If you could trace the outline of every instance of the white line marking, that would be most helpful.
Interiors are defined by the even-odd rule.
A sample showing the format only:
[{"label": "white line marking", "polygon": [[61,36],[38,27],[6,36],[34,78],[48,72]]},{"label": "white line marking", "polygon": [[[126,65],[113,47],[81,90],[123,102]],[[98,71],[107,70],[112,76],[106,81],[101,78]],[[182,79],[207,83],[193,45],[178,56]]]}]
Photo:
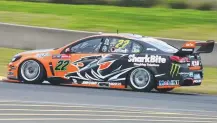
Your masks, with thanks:
[{"label": "white line marking", "polygon": [[139,121],[154,122],[176,122],[180,123],[180,122],[184,123],[182,122],[189,123],[196,123],[194,122],[201,123],[216,123],[212,121],[196,121],[180,120],[182,121],[178,120],[162,120],[146,119],[113,119],[115,118],[111,119],[101,119],[103,118],[98,119],[84,118],[13,118],[15,119],[9,118],[1,118],[0,121],[31,121],[29,120],[34,121],[55,121],[53,120],[58,121],[56,120],[61,121],[70,121],[68,120],[76,121]]},{"label": "white line marking", "polygon": [[[80,110],[72,109],[74,110],[70,109],[66,109],[68,110],[62,109],[24,109],[19,108],[15,109],[0,109],[0,111],[30,111],[45,112],[89,112],[104,113],[121,113],[136,114],[143,114],[147,112],[136,112],[122,111],[106,110],[90,110],[84,109]],[[155,114],[165,114],[169,115],[174,114],[179,114],[177,113],[171,113],[157,112],[158,113],[154,112],[148,112],[146,113]]]},{"label": "white line marking", "polygon": [[[210,117],[209,115],[193,114],[187,113],[181,114],[183,113],[166,112],[162,112],[158,111],[159,112],[154,111],[150,111],[136,110],[123,109],[111,108],[93,107],[79,106],[74,105],[74,106],[65,105],[67,106],[61,105],[42,105],[38,104],[40,105],[32,104],[0,104],[0,106],[4,106],[17,107],[50,107],[67,108],[83,108],[78,110],[85,111],[84,110],[82,110],[86,108],[91,109],[95,111],[96,110],[103,110],[103,111],[107,110],[111,110],[117,113],[119,112],[120,113],[126,113],[127,110],[127,113],[131,113],[146,114],[153,114],[170,115],[177,115],[194,116],[203,116]],[[69,111],[73,112],[74,111],[79,111],[77,110],[63,109],[59,109],[61,110],[50,110],[53,111],[61,111],[65,112]],[[16,109],[0,109],[1,110],[20,110],[15,108]],[[30,110],[32,109],[28,108],[26,109]],[[21,110],[25,110],[26,108],[25,109],[21,109]],[[10,101],[5,101],[8,102]],[[214,117],[216,116],[211,116]],[[43,111],[45,111],[44,109]],[[48,111],[47,109],[46,111]]]},{"label": "white line marking", "polygon": [[141,116],[125,115],[116,115],[104,114],[106,115],[100,114],[41,114],[43,113],[37,114],[36,113],[30,114],[19,113],[13,114],[15,113],[11,114],[13,113],[9,114],[11,113],[3,113],[5,114],[0,114],[0,116],[80,116],[95,117],[113,117],[128,118],[153,118],[157,119],[155,118],[160,119],[158,118],[163,119],[184,119],[195,120],[193,119],[202,120],[217,120],[217,118],[205,117],[201,118],[203,117],[184,117],[180,116],[182,117],[165,116],[155,115],[143,116],[139,115]]},{"label": "white line marking", "polygon": [[122,106],[110,105],[106,105],[90,104],[84,104],[68,103],[52,102],[48,102],[32,101],[24,101],[16,100],[16,102],[31,103],[46,104],[51,104],[64,105],[68,105],[87,106],[93,107],[108,108],[106,107],[110,108],[108,107],[115,108],[123,108],[131,110],[132,109],[137,109],[141,110],[145,109],[144,110],[148,109],[153,110],[160,110],[175,111],[184,111],[195,112],[199,112],[204,113],[202,112],[213,113],[217,113],[217,111],[200,110],[196,110],[184,109],[176,109],[172,108],[174,109],[164,108],[160,108],[152,107],[154,108],[148,107],[136,107]]},{"label": "white line marking", "polygon": [[143,115],[141,114],[146,115],[165,115],[163,116],[167,115],[180,116],[188,116],[192,117],[194,116],[201,117],[205,117],[216,118],[217,120],[217,117],[215,116],[206,115],[194,114],[177,113],[167,112],[161,112],[147,111],[139,112],[127,111],[123,111],[107,110],[95,110],[79,109],[74,110],[76,109],[71,110],[73,109],[22,109],[18,108],[20,109],[0,109],[0,111],[21,111],[38,112],[83,112],[100,113],[109,113],[122,114],[120,113],[125,114],[138,114]]}]

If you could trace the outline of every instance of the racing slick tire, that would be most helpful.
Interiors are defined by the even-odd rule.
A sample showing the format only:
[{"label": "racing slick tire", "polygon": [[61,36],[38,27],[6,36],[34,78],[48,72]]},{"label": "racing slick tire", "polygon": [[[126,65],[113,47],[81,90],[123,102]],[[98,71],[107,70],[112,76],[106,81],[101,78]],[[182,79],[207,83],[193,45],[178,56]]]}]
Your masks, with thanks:
[{"label": "racing slick tire", "polygon": [[24,83],[35,84],[40,84],[44,81],[45,77],[45,74],[46,72],[43,66],[38,61],[34,60],[27,60],[23,62],[20,67],[19,72],[19,77]]},{"label": "racing slick tire", "polygon": [[175,88],[164,88],[158,89],[160,88],[155,88],[157,91],[161,93],[165,93],[173,90]]},{"label": "racing slick tire", "polygon": [[150,71],[144,68],[137,68],[133,70],[132,70],[129,75],[128,78],[128,82],[130,87],[134,90],[138,91],[149,92],[153,89],[155,84],[154,81],[154,77]]}]

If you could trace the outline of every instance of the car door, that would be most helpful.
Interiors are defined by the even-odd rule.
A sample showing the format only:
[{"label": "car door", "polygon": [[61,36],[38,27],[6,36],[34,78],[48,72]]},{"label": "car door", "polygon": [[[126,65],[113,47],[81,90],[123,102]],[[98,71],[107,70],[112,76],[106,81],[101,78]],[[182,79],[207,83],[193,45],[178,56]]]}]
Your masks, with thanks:
[{"label": "car door", "polygon": [[110,36],[112,37],[106,37],[103,44],[102,49],[102,51],[106,52],[107,54],[104,59],[100,60],[99,63],[101,62],[104,63],[108,62],[112,63],[109,68],[105,69],[100,71],[100,74],[104,76],[107,76],[106,81],[108,81],[111,83],[116,83],[116,84],[120,83],[123,85],[125,85],[126,80],[127,76],[127,73],[134,68],[133,64],[129,62],[128,63],[129,55],[134,54],[140,53],[142,50],[142,49],[141,45],[130,39],[120,37],[116,37]]},{"label": "car door", "polygon": [[[77,43],[69,47],[70,51],[70,65],[69,65],[65,74],[64,77],[71,80],[76,83],[86,83],[90,84],[90,81],[96,81],[100,78],[93,77],[92,73],[94,73],[91,71],[96,71],[98,67],[98,62],[103,56],[103,54],[101,52],[101,48],[103,41],[103,37],[93,37],[95,38],[90,38],[80,41]],[[67,59],[66,63],[68,61]]]}]

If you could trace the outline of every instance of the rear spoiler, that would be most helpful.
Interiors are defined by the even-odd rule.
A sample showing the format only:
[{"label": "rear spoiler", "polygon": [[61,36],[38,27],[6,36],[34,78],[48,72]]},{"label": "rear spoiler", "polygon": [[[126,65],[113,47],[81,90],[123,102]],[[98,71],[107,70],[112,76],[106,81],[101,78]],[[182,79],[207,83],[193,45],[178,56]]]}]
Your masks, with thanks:
[{"label": "rear spoiler", "polygon": [[211,53],[213,51],[215,42],[214,40],[209,40],[205,42],[201,42],[189,41],[183,44],[183,45],[179,50],[179,51],[175,53],[176,55],[181,56],[187,55],[195,53],[199,54],[202,53]]}]

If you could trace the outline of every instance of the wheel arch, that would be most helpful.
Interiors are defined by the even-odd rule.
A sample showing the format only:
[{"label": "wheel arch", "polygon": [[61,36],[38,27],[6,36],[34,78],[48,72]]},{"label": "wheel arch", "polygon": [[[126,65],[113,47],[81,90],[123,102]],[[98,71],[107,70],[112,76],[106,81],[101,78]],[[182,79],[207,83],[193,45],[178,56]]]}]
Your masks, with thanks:
[{"label": "wheel arch", "polygon": [[[143,68],[149,71],[153,76],[154,81],[157,85],[156,80],[155,74],[153,70],[147,67],[143,66],[139,66],[137,67],[136,67],[127,72],[126,77],[127,78],[128,78],[128,77],[132,71],[138,68]],[[125,87],[126,89],[129,83],[129,81],[130,80],[126,79],[125,83]]]},{"label": "wheel arch", "polygon": [[21,74],[20,71],[21,67],[24,62],[29,60],[33,60],[37,62],[41,65],[42,65],[43,69],[45,70],[44,75],[45,79],[44,77],[45,81],[47,78],[47,70],[42,62],[37,59],[33,58],[29,58],[27,59],[26,59],[22,61],[21,62],[19,66],[18,67],[18,79],[21,79],[20,74]]}]

